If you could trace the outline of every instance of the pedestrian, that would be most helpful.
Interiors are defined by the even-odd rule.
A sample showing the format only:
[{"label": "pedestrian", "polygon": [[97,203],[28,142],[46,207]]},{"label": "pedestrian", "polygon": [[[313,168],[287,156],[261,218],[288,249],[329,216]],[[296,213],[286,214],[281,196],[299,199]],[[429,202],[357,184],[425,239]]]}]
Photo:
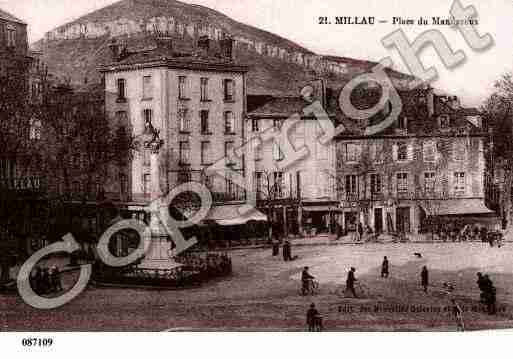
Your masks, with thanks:
[{"label": "pedestrian", "polygon": [[275,238],[273,238],[272,243],[272,256],[278,256],[279,254],[279,241]]},{"label": "pedestrian", "polygon": [[429,282],[429,275],[428,270],[426,266],[423,266],[421,273],[421,284],[423,288],[425,293],[427,293],[427,290]]},{"label": "pedestrian", "polygon": [[348,273],[346,281],[346,290],[350,291],[353,295],[356,299],[357,297],[354,285],[357,280],[355,277],[355,274],[354,274],[356,270],[354,267],[351,267],[349,272]]},{"label": "pedestrian", "polygon": [[315,303],[311,303],[310,307],[307,312],[306,316],[306,320],[308,328],[308,331],[312,332],[315,331],[320,331],[322,328],[322,319],[318,311],[315,307]]},{"label": "pedestrian", "polygon": [[358,240],[361,241],[362,241],[363,235],[363,227],[361,222],[358,222],[358,227],[357,225],[358,229],[357,227],[359,237]]},{"label": "pedestrian", "polygon": [[496,289],[492,281],[486,273],[483,277],[483,283],[485,294],[485,301],[487,308],[488,314],[492,315],[496,313]]},{"label": "pedestrian", "polygon": [[290,245],[288,241],[285,241],[283,245],[282,250],[283,260],[285,261],[289,261],[290,259]]},{"label": "pedestrian", "polygon": [[455,300],[456,299],[451,299],[452,305],[452,313],[456,321],[457,325],[457,330],[460,331],[464,331],[464,327],[463,314],[462,310]]},{"label": "pedestrian", "polygon": [[302,295],[306,295],[309,293],[313,294],[313,280],[315,277],[310,274],[309,271],[309,267],[305,266],[302,272],[301,280],[302,282]]},{"label": "pedestrian", "polygon": [[485,302],[486,304],[486,285],[485,280],[481,272],[477,272],[477,278],[478,276],[477,282],[476,282],[480,291],[480,302],[484,304]]},{"label": "pedestrian", "polygon": [[384,278],[388,278],[389,272],[389,262],[386,255],[384,257],[381,270],[381,277]]}]

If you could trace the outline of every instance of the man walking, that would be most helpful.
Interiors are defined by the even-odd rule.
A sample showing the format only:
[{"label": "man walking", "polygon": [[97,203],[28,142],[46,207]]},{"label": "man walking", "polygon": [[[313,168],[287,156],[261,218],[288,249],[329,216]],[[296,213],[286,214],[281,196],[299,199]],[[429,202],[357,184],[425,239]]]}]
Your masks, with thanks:
[{"label": "man walking", "polygon": [[358,229],[358,241],[362,241],[363,237],[363,227],[361,223],[362,222],[358,222],[357,231]]},{"label": "man walking", "polygon": [[308,328],[308,331],[312,332],[318,330],[319,332],[322,328],[322,319],[319,313],[315,307],[315,303],[312,303],[309,308],[306,315],[306,320]]},{"label": "man walking", "polygon": [[354,284],[357,280],[355,277],[354,272],[355,274],[355,268],[353,267],[351,267],[349,272],[348,273],[346,283],[346,290],[350,291],[356,299],[357,297],[355,290],[354,285]]},{"label": "man walking", "polygon": [[456,299],[451,299],[452,305],[452,312],[456,321],[457,325],[457,330],[460,331],[464,331],[463,313],[462,310],[455,300]]},{"label": "man walking", "polygon": [[429,275],[428,270],[426,266],[423,266],[421,273],[421,284],[423,288],[425,293],[427,293],[427,289],[429,284]]},{"label": "man walking", "polygon": [[381,270],[381,277],[384,278],[388,278],[389,272],[389,262],[386,255],[384,257]]}]

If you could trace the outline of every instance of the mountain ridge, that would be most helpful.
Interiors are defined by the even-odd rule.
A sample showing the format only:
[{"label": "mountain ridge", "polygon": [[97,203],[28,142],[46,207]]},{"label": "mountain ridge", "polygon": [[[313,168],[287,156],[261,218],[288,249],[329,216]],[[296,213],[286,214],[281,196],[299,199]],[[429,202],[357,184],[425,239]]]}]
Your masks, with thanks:
[{"label": "mountain ridge", "polygon": [[[44,38],[34,44],[42,53],[42,60],[48,64],[51,72],[61,78],[68,79],[74,85],[99,80],[99,75],[96,70],[99,64],[106,62],[109,55],[107,45],[110,38],[116,38],[126,44],[128,48],[140,49],[151,45],[156,31],[171,34],[175,45],[178,49],[193,51],[198,38],[205,35],[216,41],[228,35],[234,39],[234,54],[237,61],[249,66],[251,70],[248,74],[248,93],[277,95],[297,93],[297,83],[307,81],[312,78],[320,77],[333,82],[347,81],[359,73],[366,72],[376,63],[369,61],[342,57],[318,55],[296,43],[273,33],[239,22],[218,11],[204,6],[187,4],[174,0],[122,0],[75,19],[46,33]],[[413,77],[391,70],[389,72],[396,82],[405,81]]]}]

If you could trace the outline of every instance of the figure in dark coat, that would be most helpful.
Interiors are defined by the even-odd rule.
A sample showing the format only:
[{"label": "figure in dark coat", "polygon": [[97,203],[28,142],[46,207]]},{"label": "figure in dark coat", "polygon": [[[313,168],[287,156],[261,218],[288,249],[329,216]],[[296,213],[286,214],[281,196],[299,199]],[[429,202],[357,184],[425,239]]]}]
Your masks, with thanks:
[{"label": "figure in dark coat", "polygon": [[291,250],[291,246],[289,241],[287,239],[283,245],[282,252],[283,250],[283,257],[284,261],[291,261],[292,259]]},{"label": "figure in dark coat", "polygon": [[346,281],[346,290],[352,291],[351,292],[356,299],[357,297],[355,290],[354,285],[354,284],[357,280],[355,277],[354,272],[355,274],[355,268],[353,267],[351,267],[349,272],[348,273]]},{"label": "figure in dark coat", "polygon": [[322,320],[319,313],[315,307],[315,305],[313,302],[307,312],[306,319],[306,320],[308,327],[308,331],[316,331],[316,329],[321,330],[322,328]]},{"label": "figure in dark coat", "polygon": [[358,228],[357,228],[359,236],[358,240],[361,241],[362,241],[363,231],[363,227],[361,223],[362,222],[358,222]]},{"label": "figure in dark coat", "polygon": [[384,257],[381,270],[381,277],[384,278],[388,278],[389,272],[389,262],[386,255]]},{"label": "figure in dark coat", "polygon": [[423,287],[425,292],[427,293],[427,289],[429,284],[429,275],[428,270],[426,266],[423,266],[421,273],[421,284]]}]

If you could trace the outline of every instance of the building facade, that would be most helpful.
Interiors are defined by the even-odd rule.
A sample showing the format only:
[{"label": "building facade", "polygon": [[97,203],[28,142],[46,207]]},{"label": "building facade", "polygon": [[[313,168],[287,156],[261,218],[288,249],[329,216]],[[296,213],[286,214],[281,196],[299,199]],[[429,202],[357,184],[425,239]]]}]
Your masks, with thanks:
[{"label": "building facade", "polygon": [[[304,235],[326,233],[334,230],[334,214],[337,210],[337,194],[335,190],[336,177],[335,172],[335,142],[322,143],[321,139],[328,125],[321,122],[325,121],[330,123],[334,120],[328,116],[318,118],[303,111],[311,104],[301,97],[268,98],[249,113],[246,123],[248,142],[262,137],[263,132],[273,130],[282,132],[285,136],[256,143],[247,160],[247,179],[256,195],[257,206],[270,217],[272,216],[276,231],[283,235]],[[300,159],[288,164],[293,151],[299,151],[306,148],[306,155]]]},{"label": "building facade", "polygon": [[[158,155],[159,173],[159,191],[165,194],[178,185],[192,181],[201,182],[211,189],[217,202],[244,200],[244,193],[240,191],[228,180],[219,176],[209,177],[206,169],[218,160],[228,157],[226,166],[235,171],[243,172],[243,159],[229,154],[243,143],[243,119],[245,115],[245,67],[236,64],[231,60],[230,48],[226,49],[228,57],[215,57],[208,54],[208,45],[204,43],[203,51],[193,54],[180,54],[173,51],[171,40],[162,40],[150,51],[121,55],[116,54],[117,61],[102,68],[105,77],[106,105],[107,115],[119,124],[127,127],[135,140],[150,127],[159,131],[159,136],[163,141],[163,146]],[[134,202],[148,202],[151,197],[151,150],[140,145],[131,160],[127,176],[130,200]],[[114,45],[113,52],[118,52]]]},{"label": "building facade", "polygon": [[396,122],[380,133],[370,136],[354,133],[344,133],[337,138],[337,187],[342,213],[339,224],[347,231],[356,231],[359,224],[375,233],[391,232],[400,233],[419,233],[434,230],[430,225],[433,218],[452,219],[461,226],[465,223],[481,223],[486,226],[494,222],[495,214],[484,205],[484,183],[485,169],[484,144],[487,134],[482,130],[479,115],[476,111],[462,108],[454,97],[438,96],[430,88],[400,94],[403,104],[403,110]]}]

